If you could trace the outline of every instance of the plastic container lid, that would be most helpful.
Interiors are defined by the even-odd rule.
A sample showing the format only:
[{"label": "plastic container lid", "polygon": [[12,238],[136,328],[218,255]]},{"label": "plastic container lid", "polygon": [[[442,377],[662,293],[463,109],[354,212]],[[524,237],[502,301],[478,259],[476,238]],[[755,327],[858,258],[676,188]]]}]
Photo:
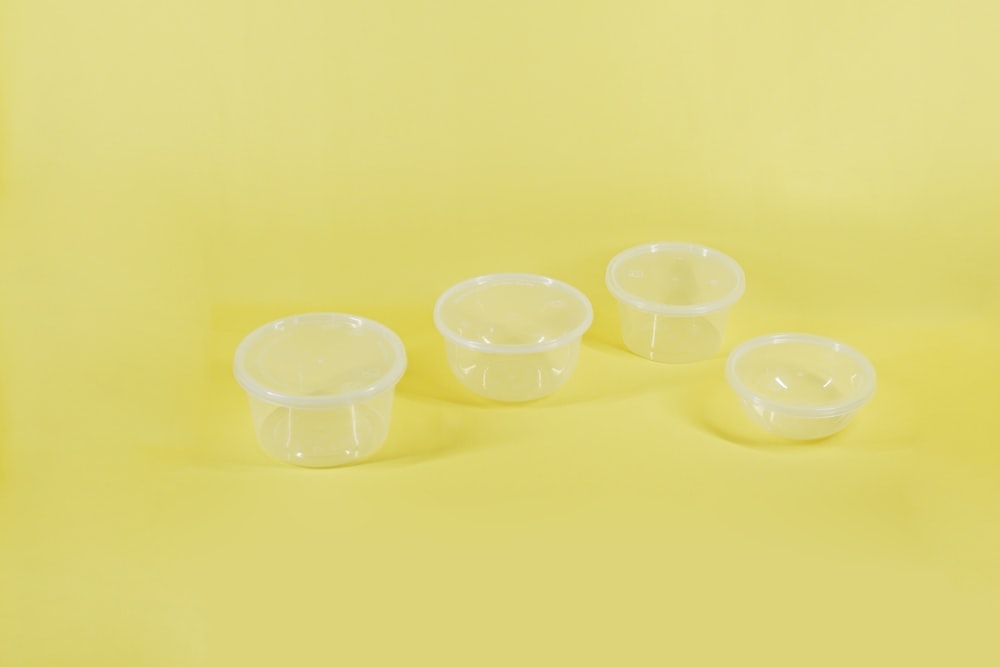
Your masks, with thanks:
[{"label": "plastic container lid", "polygon": [[407,362],[405,348],[397,335],[380,323],[358,316],[335,313],[311,313],[287,317],[263,325],[246,336],[237,348],[234,361],[234,373],[238,382],[247,392],[271,403],[293,408],[318,408],[361,401],[394,386],[403,375]]}]

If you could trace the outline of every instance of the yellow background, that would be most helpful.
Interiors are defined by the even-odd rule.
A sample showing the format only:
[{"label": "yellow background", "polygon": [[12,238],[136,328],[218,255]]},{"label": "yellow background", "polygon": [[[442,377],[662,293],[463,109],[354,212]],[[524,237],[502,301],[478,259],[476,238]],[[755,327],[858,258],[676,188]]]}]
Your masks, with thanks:
[{"label": "yellow background", "polygon": [[[0,666],[70,665],[593,664],[996,665],[1000,591],[1000,267],[1000,9],[986,0],[559,1],[0,0]],[[402,335],[411,361],[398,390],[390,440],[372,462],[344,469],[305,471],[272,462],[255,443],[245,398],[231,376],[231,354],[242,335],[271,318],[312,309],[351,312],[380,320]],[[507,407],[478,400],[451,378],[430,312],[437,294],[460,279],[495,271],[531,271],[563,279],[587,292],[597,312],[576,373],[564,390],[535,404]],[[685,366],[654,365],[622,350],[615,304],[602,283],[606,260],[624,247],[654,240],[691,240],[721,248],[745,266],[749,290],[733,312],[724,347],[711,361]],[[879,393],[848,430],[824,443],[778,443],[745,419],[723,378],[724,354],[743,338],[781,329],[835,336],[863,350],[879,369]]]}]

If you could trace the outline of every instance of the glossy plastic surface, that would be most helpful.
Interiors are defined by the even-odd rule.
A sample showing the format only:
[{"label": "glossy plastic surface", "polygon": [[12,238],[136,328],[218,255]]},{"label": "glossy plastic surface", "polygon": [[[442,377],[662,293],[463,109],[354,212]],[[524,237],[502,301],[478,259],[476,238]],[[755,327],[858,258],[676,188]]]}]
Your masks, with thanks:
[{"label": "glossy plastic surface", "polygon": [[438,300],[434,312],[435,324],[445,338],[449,366],[457,378],[473,392],[494,400],[511,402],[532,400],[551,394],[568,380],[577,362],[581,338],[592,322],[593,314],[590,302],[580,291],[562,282],[538,275],[509,273],[484,276],[467,280],[447,290]]},{"label": "glossy plastic surface", "polygon": [[236,349],[234,372],[239,383],[248,393],[253,421],[259,441],[265,450],[277,459],[300,466],[317,467],[335,466],[363,459],[377,450],[387,437],[394,390],[406,367],[406,355],[401,341],[391,330],[376,322],[352,315],[329,313],[315,313],[288,317],[262,326],[247,336]]},{"label": "glossy plastic surface", "polygon": [[744,273],[738,263],[719,251],[695,244],[662,242],[634,247],[615,256],[607,266],[606,285],[619,302],[623,340],[627,348],[638,355],[659,362],[682,363],[697,361],[710,357],[720,349],[730,307],[743,295],[745,287]]},{"label": "glossy plastic surface", "polygon": [[762,336],[745,342],[735,348],[727,360],[726,373],[728,382],[741,400],[748,415],[762,427],[780,436],[792,439],[807,440],[830,436],[844,428],[873,396],[876,385],[875,369],[858,350],[832,339],[806,334],[785,333]]}]

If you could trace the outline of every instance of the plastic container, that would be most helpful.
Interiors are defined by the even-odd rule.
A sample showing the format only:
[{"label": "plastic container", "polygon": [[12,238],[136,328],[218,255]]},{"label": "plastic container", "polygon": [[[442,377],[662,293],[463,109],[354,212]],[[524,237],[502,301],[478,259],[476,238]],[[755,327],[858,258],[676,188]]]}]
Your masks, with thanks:
[{"label": "plastic container", "polygon": [[843,429],[872,397],[876,387],[876,372],[868,359],[852,347],[828,338],[808,334],[784,333],[763,336],[749,340],[736,347],[728,357],[726,368],[727,380],[741,400],[748,415],[759,425],[777,435],[795,440],[809,440],[827,437]]},{"label": "plastic container", "polygon": [[627,348],[639,356],[659,362],[681,363],[697,361],[711,357],[720,349],[730,307],[743,295],[745,287],[744,272],[738,263],[720,251],[689,243],[662,242],[633,247],[615,256],[608,265],[606,279],[608,288],[619,302],[623,340]]},{"label": "plastic container", "polygon": [[454,374],[469,389],[489,399],[511,402],[533,400],[548,395],[566,383],[576,366],[582,336],[592,323],[593,313],[589,300],[578,290],[560,281],[533,274],[507,273],[477,277],[453,286],[440,296],[434,310],[434,323],[445,338],[447,359]]},{"label": "plastic container", "polygon": [[277,459],[300,466],[329,467],[357,461],[371,455],[387,438],[395,387],[406,367],[405,350],[399,337],[386,327],[374,321],[352,315],[332,313],[312,313],[292,316],[269,323],[253,331],[239,345],[235,353],[234,370],[237,381],[247,392],[256,433],[264,450]]}]

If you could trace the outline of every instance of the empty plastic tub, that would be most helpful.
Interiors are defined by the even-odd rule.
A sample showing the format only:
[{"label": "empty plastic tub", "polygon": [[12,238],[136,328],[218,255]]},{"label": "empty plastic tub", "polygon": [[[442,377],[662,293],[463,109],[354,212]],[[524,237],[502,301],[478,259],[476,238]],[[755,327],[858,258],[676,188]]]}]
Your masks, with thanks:
[{"label": "empty plastic tub", "polygon": [[333,313],[315,313],[292,316],[266,324],[248,335],[236,349],[234,368],[236,379],[247,392],[258,439],[265,450],[277,459],[300,466],[319,467],[335,466],[363,459],[377,450],[387,437],[395,387],[406,367],[405,349],[398,336],[379,323],[357,316]]},{"label": "empty plastic tub", "polygon": [[620,304],[622,335],[626,347],[637,355],[656,361],[678,363],[698,361],[710,357],[720,349],[730,307],[743,295],[745,284],[744,272],[737,262],[720,251],[689,243],[662,242],[639,246],[623,251],[610,261],[606,275],[607,286]]},{"label": "empty plastic tub", "polygon": [[762,336],[745,342],[736,347],[728,357],[726,369],[727,380],[741,400],[746,411],[753,420],[765,429],[785,438],[807,440],[826,437],[843,429],[872,397],[876,386],[875,370],[867,358],[852,347],[828,338],[806,334],[786,333]]},{"label": "empty plastic tub", "polygon": [[592,322],[593,314],[590,302],[580,291],[558,280],[531,274],[508,273],[483,276],[467,280],[448,289],[437,301],[434,312],[435,324],[445,338],[447,359],[454,374],[468,388],[485,397],[500,401],[525,401],[540,398],[553,392],[568,380],[577,362],[581,338]]}]

